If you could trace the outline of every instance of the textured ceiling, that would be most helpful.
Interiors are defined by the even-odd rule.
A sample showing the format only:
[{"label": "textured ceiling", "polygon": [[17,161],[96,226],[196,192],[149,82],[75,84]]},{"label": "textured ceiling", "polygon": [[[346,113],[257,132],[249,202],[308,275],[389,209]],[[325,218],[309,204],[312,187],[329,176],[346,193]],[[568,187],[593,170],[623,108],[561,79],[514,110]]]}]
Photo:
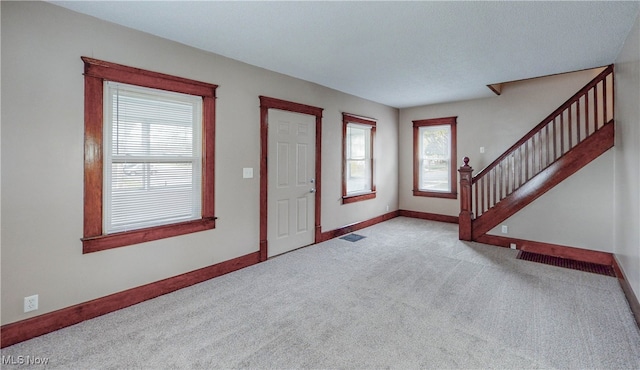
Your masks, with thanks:
[{"label": "textured ceiling", "polygon": [[596,67],[613,63],[631,29],[640,8],[639,1],[623,2],[306,2],[129,1],[119,2],[95,1],[78,2],[52,1],[57,5],[254,65],[398,108],[492,96],[486,85]]}]

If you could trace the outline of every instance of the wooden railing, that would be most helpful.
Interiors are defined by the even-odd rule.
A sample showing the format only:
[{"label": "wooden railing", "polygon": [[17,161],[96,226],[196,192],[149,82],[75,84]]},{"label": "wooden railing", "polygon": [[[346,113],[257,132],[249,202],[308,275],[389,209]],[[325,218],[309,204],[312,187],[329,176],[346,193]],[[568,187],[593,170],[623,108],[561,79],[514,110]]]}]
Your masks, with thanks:
[{"label": "wooden railing", "polygon": [[[490,210],[503,199],[510,195],[551,165],[577,145],[596,132],[613,119],[613,65],[610,65],[580,90],[484,169],[470,179],[471,186],[464,195],[461,189],[461,216],[477,219]],[[468,158],[465,158],[465,165],[460,168],[461,181],[470,176],[472,169],[468,165]]]}]

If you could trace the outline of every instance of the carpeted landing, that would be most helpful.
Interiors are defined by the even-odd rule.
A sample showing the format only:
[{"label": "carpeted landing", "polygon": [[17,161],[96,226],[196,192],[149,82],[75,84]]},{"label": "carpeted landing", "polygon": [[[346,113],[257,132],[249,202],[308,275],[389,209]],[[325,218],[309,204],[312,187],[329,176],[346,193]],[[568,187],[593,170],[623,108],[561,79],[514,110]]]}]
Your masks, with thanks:
[{"label": "carpeted landing", "polygon": [[338,238],[276,257],[265,262],[128,308],[3,349],[2,355],[48,357],[48,368],[73,369],[279,368],[288,369],[400,368],[505,368],[638,369],[640,362],[640,333],[616,278],[519,260],[515,250],[458,241],[456,225],[400,217],[358,231],[364,238],[352,243]]}]

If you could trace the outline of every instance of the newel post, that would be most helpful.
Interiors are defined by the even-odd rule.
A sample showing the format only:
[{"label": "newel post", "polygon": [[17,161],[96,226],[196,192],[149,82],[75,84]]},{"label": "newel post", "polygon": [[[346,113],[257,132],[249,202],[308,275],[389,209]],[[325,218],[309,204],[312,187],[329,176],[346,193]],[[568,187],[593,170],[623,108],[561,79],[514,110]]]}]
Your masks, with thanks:
[{"label": "newel post", "polygon": [[460,167],[458,171],[460,175],[460,203],[459,226],[459,240],[471,241],[472,239],[472,193],[471,189],[472,185],[472,174],[473,168],[468,165],[469,159],[470,158],[466,157],[463,159],[464,165]]}]

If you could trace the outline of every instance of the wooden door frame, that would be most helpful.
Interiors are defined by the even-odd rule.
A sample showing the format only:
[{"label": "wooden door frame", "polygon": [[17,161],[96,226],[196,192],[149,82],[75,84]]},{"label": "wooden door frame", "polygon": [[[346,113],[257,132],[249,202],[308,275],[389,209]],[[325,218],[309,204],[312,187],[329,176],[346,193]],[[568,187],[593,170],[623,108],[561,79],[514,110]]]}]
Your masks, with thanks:
[{"label": "wooden door frame", "polygon": [[259,248],[260,254],[260,261],[265,261],[268,257],[268,242],[267,238],[268,222],[267,214],[268,208],[268,164],[267,160],[268,152],[268,109],[276,109],[315,116],[315,132],[316,136],[315,143],[315,186],[316,190],[315,195],[315,220],[314,243],[321,239],[321,162],[322,115],[323,109],[307,105],[264,96],[259,96],[260,102],[260,132],[261,148],[260,171],[260,240]]}]

